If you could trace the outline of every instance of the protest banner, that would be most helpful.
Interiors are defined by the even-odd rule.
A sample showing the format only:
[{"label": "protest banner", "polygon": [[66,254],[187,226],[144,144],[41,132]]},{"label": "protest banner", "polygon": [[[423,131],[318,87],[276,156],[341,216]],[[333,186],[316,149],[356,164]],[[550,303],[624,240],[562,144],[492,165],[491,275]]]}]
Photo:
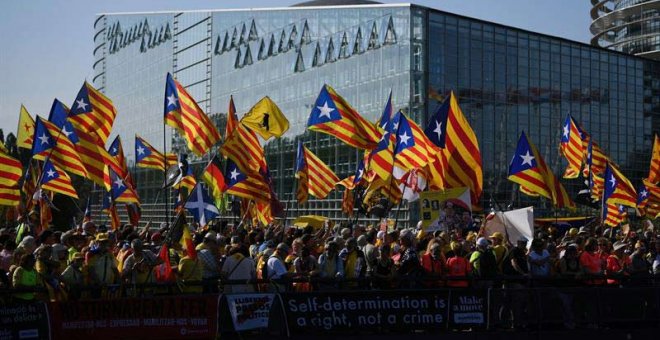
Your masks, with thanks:
[{"label": "protest banner", "polygon": [[99,300],[53,302],[49,305],[53,334],[57,334],[59,338],[68,339],[91,338],[95,340],[125,338],[161,338],[174,339],[181,338],[192,339],[199,338],[206,339],[215,337],[217,330],[217,295],[208,295],[204,296],[169,296]]},{"label": "protest banner", "polygon": [[274,299],[276,294],[226,294],[227,303],[234,327],[234,330],[239,331],[249,330],[263,328],[267,328]]},{"label": "protest banner", "polygon": [[281,294],[288,324],[292,333],[315,332],[334,332],[351,333],[367,329],[408,329],[445,329],[447,325],[448,301],[447,291],[420,291],[388,292],[384,291],[367,294],[356,292],[340,292],[288,293]]},{"label": "protest banner", "polygon": [[45,303],[31,303],[20,305],[6,305],[0,306],[0,339],[50,339],[50,326],[48,320],[48,311]]},{"label": "protest banner", "polygon": [[486,291],[469,290],[471,291],[462,291],[456,290],[451,292],[450,296],[449,317],[449,325],[453,328],[472,327],[470,326],[483,327],[486,325],[488,302]]},{"label": "protest banner", "polygon": [[433,232],[438,230],[442,230],[448,228],[444,224],[444,209],[447,203],[451,203],[452,206],[462,209],[466,211],[471,211],[471,202],[469,189],[464,187],[459,188],[455,188],[442,191],[429,191],[420,193],[421,204],[420,205],[420,215],[422,222],[422,228],[427,232]]}]

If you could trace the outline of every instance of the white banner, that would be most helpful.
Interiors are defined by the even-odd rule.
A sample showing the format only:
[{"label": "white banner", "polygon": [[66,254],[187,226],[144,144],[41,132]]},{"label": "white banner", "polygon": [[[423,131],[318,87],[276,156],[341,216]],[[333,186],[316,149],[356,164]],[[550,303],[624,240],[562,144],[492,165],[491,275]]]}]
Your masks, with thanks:
[{"label": "white banner", "polygon": [[241,331],[262,328],[266,328],[268,324],[271,307],[276,294],[226,294],[228,306],[232,319],[234,327],[236,331]]},{"label": "white banner", "polygon": [[496,232],[500,232],[508,238],[509,243],[515,245],[518,240],[522,237],[528,238],[528,246],[530,245],[533,238],[533,225],[534,218],[533,207],[519,209],[505,212],[497,212],[495,218],[486,222],[485,227],[485,235],[489,236]]}]

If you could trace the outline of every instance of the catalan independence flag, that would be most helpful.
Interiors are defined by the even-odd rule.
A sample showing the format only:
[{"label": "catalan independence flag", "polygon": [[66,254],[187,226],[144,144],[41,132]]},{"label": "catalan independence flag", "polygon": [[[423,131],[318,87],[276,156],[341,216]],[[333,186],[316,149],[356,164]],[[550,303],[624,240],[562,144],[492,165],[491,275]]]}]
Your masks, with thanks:
[{"label": "catalan independence flag", "polygon": [[176,129],[186,139],[188,148],[197,155],[200,156],[208,152],[220,139],[220,135],[217,129],[213,123],[188,93],[183,86],[179,83],[168,72],[166,81],[164,107],[165,105],[164,114],[165,123]]},{"label": "catalan independence flag", "polygon": [[392,175],[394,163],[394,150],[396,142],[396,138],[397,130],[394,129],[393,114],[393,109],[391,101],[391,91],[386,104],[378,124],[383,131],[383,133],[375,149],[370,151],[368,158],[368,169],[383,179],[388,179]]},{"label": "catalan independence flag", "polygon": [[106,166],[104,176],[104,184],[107,191],[110,192],[110,196],[113,202],[132,203],[139,203],[139,199],[136,192],[131,187],[127,186],[124,180],[120,177],[117,174],[110,166]]},{"label": "catalan independence flag", "polygon": [[614,166],[609,162],[607,162],[604,177],[604,192],[603,201],[607,204],[618,204],[634,208],[637,206],[637,193],[633,186],[627,178]]},{"label": "catalan independence flag", "polygon": [[569,113],[564,123],[560,145],[560,152],[568,160],[568,165],[564,173],[563,178],[572,179],[577,178],[581,169],[585,153],[583,149],[582,137],[582,133],[578,125]]},{"label": "catalan independence flag", "polygon": [[257,173],[266,168],[266,162],[263,149],[256,134],[242,123],[239,123],[234,130],[226,139],[220,149],[220,153],[224,156],[230,159],[245,173]]},{"label": "catalan independence flag", "polygon": [[622,223],[625,218],[627,214],[626,214],[624,206],[615,204],[606,204],[603,208],[603,214],[602,219],[604,224],[611,227],[615,227]]},{"label": "catalan independence flag", "polygon": [[41,178],[41,188],[56,193],[62,194],[73,198],[78,199],[77,193],[72,184],[71,179],[67,173],[57,167],[51,161],[45,160],[43,168],[43,174]]},{"label": "catalan independence flag", "polygon": [[73,104],[69,113],[69,119],[78,130],[89,132],[94,131],[100,138],[104,147],[110,135],[115,118],[117,113],[112,101],[90,84],[85,81]]},{"label": "catalan independence flag", "polygon": [[17,146],[21,148],[28,149],[32,149],[33,138],[34,134],[35,122],[25,107],[21,105],[18,128],[17,131]]},{"label": "catalan independence flag", "polygon": [[656,133],[654,137],[654,142],[652,152],[652,156],[650,164],[649,174],[647,178],[648,181],[653,184],[658,184],[660,181],[660,139]]},{"label": "catalan independence flag", "polygon": [[52,162],[66,171],[86,178],[88,174],[80,156],[77,151],[75,146],[67,136],[68,131],[62,130],[52,123],[42,119],[41,117],[37,117],[35,128],[35,134],[32,152],[33,158],[37,160],[45,160],[48,156]]},{"label": "catalan independence flag", "polygon": [[258,201],[269,202],[271,198],[270,193],[270,188],[260,175],[256,175],[249,173],[243,173],[234,162],[229,159],[227,162],[224,176],[227,184],[225,193],[250,200]]},{"label": "catalan independence flag", "polygon": [[137,134],[135,136],[135,148],[136,166],[142,168],[150,168],[163,171],[165,168],[165,159],[162,153],[157,150],[149,143]]},{"label": "catalan independence flag", "polygon": [[608,156],[604,152],[600,147],[593,139],[589,134],[583,132],[583,144],[585,155],[585,159],[588,166],[583,167],[583,176],[586,177],[589,175],[589,171],[599,175],[603,173],[605,170],[606,165],[609,160]]},{"label": "catalan independence flag", "polygon": [[20,179],[22,175],[22,164],[16,159],[10,156],[5,153],[0,151],[0,186],[9,187],[13,187],[17,186]]},{"label": "catalan independence flag", "polygon": [[527,137],[524,132],[522,132],[514,155],[509,166],[508,179],[513,182],[520,184],[524,191],[542,196],[552,200],[553,204],[559,208],[566,207],[573,208],[575,205],[570,198],[563,186],[552,172],[541,156],[538,150]]},{"label": "catalan independence flag", "polygon": [[203,181],[208,185],[211,190],[212,194],[215,199],[221,199],[223,191],[225,191],[226,187],[225,179],[223,174],[222,167],[220,160],[217,155],[213,157],[204,170],[202,177]]},{"label": "catalan independence flag", "polygon": [[106,213],[109,217],[111,224],[112,230],[118,230],[121,225],[120,219],[116,208],[116,204],[113,202],[111,193],[106,191],[103,196],[102,205],[102,211]]},{"label": "catalan independence flag", "polygon": [[124,155],[122,141],[121,143],[121,138],[118,134],[107,150],[109,155],[113,157],[116,162],[122,170],[122,172],[117,174],[124,179],[127,184],[134,188],[135,188],[135,183],[128,168],[126,160]]},{"label": "catalan independence flag", "polygon": [[[427,179],[430,185],[442,183],[445,188],[469,187],[473,209],[478,208],[483,188],[483,179],[482,160],[476,135],[461,110],[456,97],[452,91],[439,108],[435,112],[424,131],[426,135],[433,144],[442,149],[440,156],[443,160],[437,165],[442,165],[445,170],[440,173],[443,179],[439,180],[432,178]],[[436,171],[430,171],[427,173],[436,173]]]},{"label": "catalan independence flag", "polygon": [[644,179],[638,190],[637,208],[641,215],[646,215],[650,218],[656,218],[660,212],[660,187],[654,185],[650,182],[648,180]]},{"label": "catalan independence flag", "polygon": [[[394,152],[395,156],[395,166],[403,171],[401,175],[415,168],[422,168],[428,164],[430,156],[428,155],[441,151],[428,138],[417,124],[400,111],[393,118],[394,124],[397,128],[396,137],[396,144]],[[402,178],[397,175],[396,178]]]},{"label": "catalan independence flag", "polygon": [[336,175],[327,165],[308,149],[302,145],[302,141],[299,141],[297,158],[296,163],[296,174],[303,172],[307,180],[307,192],[319,199],[324,199],[335,187],[336,183],[341,180]]},{"label": "catalan independence flag", "polygon": [[111,167],[116,173],[120,174],[123,172],[122,168],[114,157],[105,149],[105,145],[101,138],[93,132],[87,132],[77,129],[75,129],[80,141],[76,144],[76,148],[88,172],[88,178],[99,185],[104,186],[104,170],[106,165]]},{"label": "catalan independence flag", "polygon": [[354,109],[347,103],[345,99],[338,95],[333,88],[326,84],[322,88],[317,98],[308,120],[307,126],[309,130],[321,132],[335,137],[347,144],[354,147],[367,150],[372,150],[377,146],[382,134],[376,126],[365,119]]}]

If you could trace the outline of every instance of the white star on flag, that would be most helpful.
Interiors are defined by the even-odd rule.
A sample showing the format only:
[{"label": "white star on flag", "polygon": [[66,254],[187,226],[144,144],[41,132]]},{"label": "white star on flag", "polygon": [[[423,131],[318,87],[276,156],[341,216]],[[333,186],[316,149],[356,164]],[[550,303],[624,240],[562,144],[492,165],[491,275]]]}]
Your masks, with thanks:
[{"label": "white star on flag", "polygon": [[119,178],[117,178],[114,182],[114,183],[117,187],[118,189],[124,187],[123,181]]},{"label": "white star on flag", "polygon": [[172,93],[171,95],[167,97],[168,103],[167,107],[172,106],[176,107],[177,105],[178,98]]},{"label": "white star on flag", "polygon": [[407,132],[403,131],[405,132],[401,135],[399,135],[400,140],[400,144],[403,144],[408,145],[408,141],[411,137],[407,135]]},{"label": "white star on flag", "polygon": [[68,138],[72,132],[73,131],[68,131],[66,130],[66,126],[63,126],[62,129],[62,133],[66,135]]},{"label": "white star on flag", "polygon": [[49,144],[49,138],[45,133],[41,136],[37,138],[41,141],[41,144]]},{"label": "white star on flag", "polygon": [[568,124],[564,126],[563,131],[563,136],[566,138],[568,138],[569,132],[569,126]]},{"label": "white star on flag", "polygon": [[615,187],[616,183],[616,180],[614,176],[612,175],[610,180],[608,181],[610,182],[612,187]]},{"label": "white star on flag", "polygon": [[143,155],[145,153],[145,149],[141,146],[139,146],[137,150],[137,151],[139,155]]},{"label": "white star on flag", "polygon": [[442,132],[441,128],[442,124],[440,121],[436,121],[436,128],[432,131],[435,132],[437,134],[438,138],[438,140],[440,140],[442,136]]},{"label": "white star on flag", "polygon": [[521,165],[523,165],[527,164],[531,167],[533,166],[532,161],[535,157],[531,155],[529,150],[527,150],[525,155],[519,155],[523,160]]},{"label": "white star on flag", "polygon": [[642,198],[646,198],[647,194],[648,196],[648,191],[644,190],[642,192],[641,190],[641,194],[640,192]]},{"label": "white star on flag", "polygon": [[80,98],[80,99],[76,101],[77,105],[78,108],[83,110],[84,111],[88,110],[85,108],[89,105],[86,103],[85,104],[84,98]]},{"label": "white star on flag", "polygon": [[239,175],[240,174],[235,167],[231,172],[230,175],[232,181],[235,181]]},{"label": "white star on flag", "polygon": [[319,114],[319,118],[326,116],[328,119],[331,119],[330,113],[336,109],[329,107],[327,101],[326,101],[323,106],[317,106],[317,108],[320,112]]},{"label": "white star on flag", "polygon": [[53,171],[53,169],[49,169],[49,171],[47,173],[48,177],[52,178],[53,177],[54,177],[56,173],[57,172]]}]

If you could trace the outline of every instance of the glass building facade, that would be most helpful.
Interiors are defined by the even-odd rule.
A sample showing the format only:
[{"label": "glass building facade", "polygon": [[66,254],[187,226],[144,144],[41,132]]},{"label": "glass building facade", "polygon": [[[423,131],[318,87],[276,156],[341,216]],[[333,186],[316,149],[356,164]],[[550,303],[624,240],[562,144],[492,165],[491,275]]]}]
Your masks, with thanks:
[{"label": "glass building facade", "polygon": [[[280,199],[287,205],[289,217],[311,213],[340,219],[341,192],[334,192],[325,200],[312,200],[304,206],[295,205],[294,176],[295,146],[300,139],[342,178],[352,174],[361,153],[334,138],[304,129],[312,106],[323,83],[330,84],[364,116],[374,122],[381,113],[391,90],[394,109],[402,109],[423,126],[439,104],[429,94],[447,95],[453,89],[480,142],[484,170],[483,207],[492,199],[517,205],[534,204],[542,210],[550,208],[541,200],[521,196],[505,175],[521,130],[525,130],[557,174],[567,165],[558,152],[561,124],[570,112],[634,182],[643,176],[648,168],[653,133],[660,127],[659,89],[660,67],[656,62],[561,39],[463,17],[415,5],[366,5],[160,13],[100,14],[95,23],[95,85],[111,98],[119,110],[113,133],[122,135],[128,159],[133,161],[133,135],[138,133],[158,148],[185,152],[182,141],[168,129],[163,138],[163,99],[165,75],[171,71],[224,132],[229,96],[233,96],[239,116],[266,94],[274,100],[290,120],[290,129],[282,138],[265,143],[266,154]],[[135,170],[139,191],[147,207],[154,201],[163,176],[156,171]],[[417,219],[416,207],[404,208],[399,219],[413,225]],[[581,180],[563,181],[572,195],[582,187]],[[193,160],[198,174],[209,156]]]}]

